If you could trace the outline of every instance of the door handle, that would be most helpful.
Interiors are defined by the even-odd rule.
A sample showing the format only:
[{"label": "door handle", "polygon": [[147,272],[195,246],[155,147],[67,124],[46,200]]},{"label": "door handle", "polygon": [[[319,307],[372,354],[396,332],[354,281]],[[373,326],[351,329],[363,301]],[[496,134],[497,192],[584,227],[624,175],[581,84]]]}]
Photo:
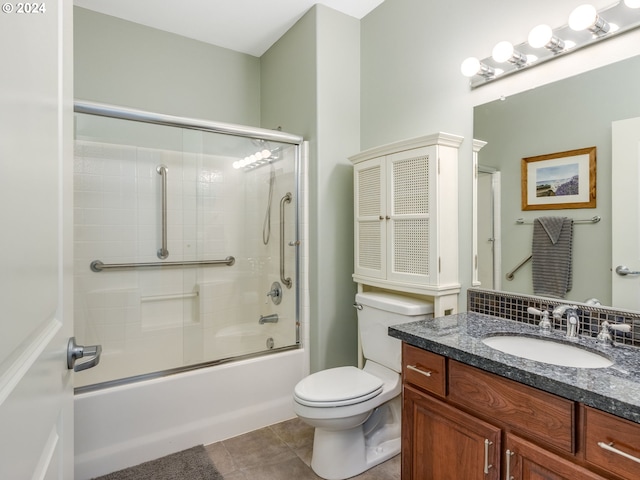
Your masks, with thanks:
[{"label": "door handle", "polygon": [[[71,337],[68,342],[67,355],[67,365],[68,369],[72,369],[77,372],[91,368],[98,365],[102,351],[102,345],[86,346],[77,345],[75,341],[75,337]],[[88,358],[88,360],[81,363],[76,364],[76,360],[80,358]]]},{"label": "door handle", "polygon": [[640,271],[632,271],[626,266],[620,265],[616,267],[615,271],[618,275],[622,276],[631,275],[640,275]]}]

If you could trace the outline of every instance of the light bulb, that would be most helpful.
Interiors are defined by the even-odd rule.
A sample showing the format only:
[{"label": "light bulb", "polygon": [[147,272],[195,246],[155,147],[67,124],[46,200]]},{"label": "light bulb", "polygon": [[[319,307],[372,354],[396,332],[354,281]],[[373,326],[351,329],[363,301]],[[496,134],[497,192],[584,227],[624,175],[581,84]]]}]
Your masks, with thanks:
[{"label": "light bulb", "polygon": [[597,17],[597,12],[595,7],[589,4],[584,4],[575,8],[571,13],[569,17],[569,25],[572,30],[579,31],[587,29],[595,24]]},{"label": "light bulb", "polygon": [[502,41],[496,44],[492,51],[492,55],[493,59],[497,62],[502,63],[507,61],[513,57],[514,49],[513,45],[507,41]]},{"label": "light bulb", "polygon": [[271,151],[267,149],[265,149],[261,152],[262,154],[262,158],[266,159],[270,157],[271,155]]},{"label": "light bulb", "polygon": [[533,28],[530,32],[528,38],[528,43],[534,48],[539,48],[543,47],[548,44],[553,36],[552,30],[550,26],[545,24],[541,24]]},{"label": "light bulb", "polygon": [[640,8],[640,0],[624,0],[624,3],[627,7],[632,8]]},{"label": "light bulb", "polygon": [[461,70],[462,74],[466,77],[472,77],[479,72],[481,67],[480,62],[476,57],[469,57],[462,62],[461,66]]},{"label": "light bulb", "polygon": [[[534,48],[539,48],[543,47],[555,53],[558,53],[565,49],[565,42],[553,34],[552,28],[544,23],[533,28],[530,32],[528,38],[529,44]],[[529,63],[531,63],[532,59],[529,59]]]}]

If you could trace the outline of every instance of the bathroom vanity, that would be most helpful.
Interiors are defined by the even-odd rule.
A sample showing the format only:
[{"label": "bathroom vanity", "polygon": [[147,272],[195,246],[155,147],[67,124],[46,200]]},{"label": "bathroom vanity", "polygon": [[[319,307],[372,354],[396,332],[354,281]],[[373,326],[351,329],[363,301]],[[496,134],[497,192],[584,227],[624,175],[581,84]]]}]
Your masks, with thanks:
[{"label": "bathroom vanity", "polygon": [[[388,334],[403,341],[403,403],[402,480],[463,478],[467,480],[483,479],[508,480],[543,479],[547,480],[604,479],[640,479],[640,351],[634,347],[597,345],[594,338],[580,337],[570,344],[609,358],[614,364],[606,368],[580,368],[559,366],[506,354],[488,346],[482,340],[491,335],[540,336],[539,327],[477,313],[465,313],[438,318],[429,322],[417,322],[390,327]],[[542,337],[568,343],[560,330]]]}]

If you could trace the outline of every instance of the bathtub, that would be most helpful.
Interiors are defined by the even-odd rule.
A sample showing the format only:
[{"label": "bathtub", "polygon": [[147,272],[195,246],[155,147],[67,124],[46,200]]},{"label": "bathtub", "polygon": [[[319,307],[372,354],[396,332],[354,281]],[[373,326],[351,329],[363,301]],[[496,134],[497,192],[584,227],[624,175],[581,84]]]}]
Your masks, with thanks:
[{"label": "bathtub", "polygon": [[308,353],[302,348],[232,362],[159,378],[78,394],[74,397],[75,417],[75,480],[83,480],[115,471],[200,444],[209,444],[295,417],[292,407],[292,394],[295,384],[308,374]]}]

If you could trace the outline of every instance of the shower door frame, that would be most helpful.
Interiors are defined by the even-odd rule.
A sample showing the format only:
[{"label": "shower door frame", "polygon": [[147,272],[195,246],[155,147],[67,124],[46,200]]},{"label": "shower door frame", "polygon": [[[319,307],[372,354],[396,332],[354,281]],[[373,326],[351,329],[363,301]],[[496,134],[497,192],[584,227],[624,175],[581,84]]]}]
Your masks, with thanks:
[{"label": "shower door frame", "polygon": [[178,367],[161,371],[138,375],[75,388],[74,393],[84,393],[101,389],[174,374],[211,366],[234,360],[244,359],[294,349],[301,348],[301,316],[300,261],[301,233],[300,229],[301,209],[300,197],[301,193],[301,164],[305,149],[303,137],[285,132],[235,124],[182,117],[81,100],[74,100],[74,112],[91,115],[200,131],[277,142],[294,146],[294,171],[295,181],[294,190],[295,200],[295,240],[289,243],[295,248],[295,303],[294,311],[295,321],[295,344],[288,346],[265,351]]}]

